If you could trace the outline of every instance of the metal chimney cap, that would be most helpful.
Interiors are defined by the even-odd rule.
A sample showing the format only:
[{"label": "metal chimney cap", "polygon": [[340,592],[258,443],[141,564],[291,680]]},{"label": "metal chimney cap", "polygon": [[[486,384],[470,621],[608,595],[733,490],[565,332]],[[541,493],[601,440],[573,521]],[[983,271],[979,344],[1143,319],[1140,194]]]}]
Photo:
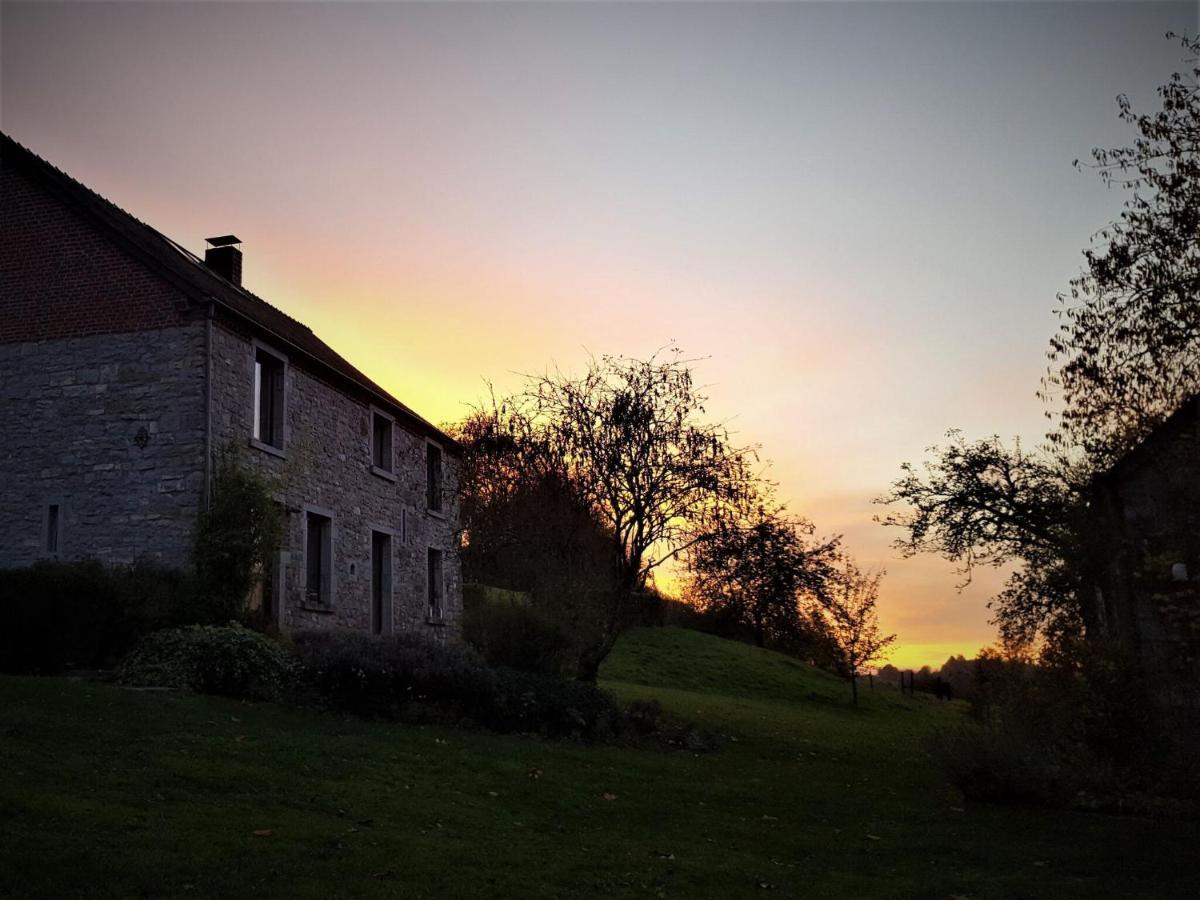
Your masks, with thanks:
[{"label": "metal chimney cap", "polygon": [[241,243],[240,239],[233,234],[219,236],[206,238],[207,243],[215,247],[227,246]]}]

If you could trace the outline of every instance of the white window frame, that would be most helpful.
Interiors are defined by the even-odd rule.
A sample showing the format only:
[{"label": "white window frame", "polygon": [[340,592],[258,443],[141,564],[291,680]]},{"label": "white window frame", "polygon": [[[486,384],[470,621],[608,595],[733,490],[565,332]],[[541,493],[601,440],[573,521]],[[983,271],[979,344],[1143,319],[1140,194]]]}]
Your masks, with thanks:
[{"label": "white window frame", "polygon": [[[257,339],[252,339],[251,343],[250,414],[250,446],[267,453],[285,458],[289,439],[288,416],[288,396],[289,364],[287,356]],[[266,442],[254,436],[258,424],[259,385],[256,376],[259,353],[274,357],[282,366],[282,379],[280,427],[280,446]]]},{"label": "white window frame", "polygon": [[[332,509],[310,504],[303,506],[303,566],[302,606],[309,610],[330,611],[335,607],[337,592],[336,564],[337,526],[336,518]],[[329,587],[327,599],[314,601],[309,599],[308,582],[309,525],[310,515],[314,515],[327,519],[329,523],[328,548],[328,581]],[[320,589],[317,596],[320,598]]]},{"label": "white window frame", "polygon": [[[392,482],[397,482],[396,463],[396,427],[395,418],[384,410],[373,405],[369,409],[369,447],[370,469],[373,474]],[[387,467],[381,467],[375,463],[375,430],[376,418],[384,419],[388,424],[389,432],[388,446],[390,459]]]}]

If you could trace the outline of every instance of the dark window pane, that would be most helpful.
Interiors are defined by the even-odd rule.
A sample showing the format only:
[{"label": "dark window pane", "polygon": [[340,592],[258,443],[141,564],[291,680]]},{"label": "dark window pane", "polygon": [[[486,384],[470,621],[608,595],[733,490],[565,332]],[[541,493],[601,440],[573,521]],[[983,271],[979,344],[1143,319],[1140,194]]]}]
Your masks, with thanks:
[{"label": "dark window pane", "polygon": [[255,369],[255,388],[254,437],[264,443],[282,449],[284,405],[284,365],[280,360],[260,350],[256,356]]},{"label": "dark window pane", "polygon": [[429,510],[438,511],[442,510],[442,453],[441,449],[431,444],[427,444],[427,506]]},{"label": "dark window pane", "polygon": [[384,416],[373,415],[373,429],[372,452],[373,464],[377,467],[388,471],[392,471],[392,422]]},{"label": "dark window pane", "polygon": [[48,553],[57,553],[59,549],[59,505],[55,504],[48,505],[47,518],[46,549]]},{"label": "dark window pane", "polygon": [[331,602],[332,542],[331,522],[329,518],[312,512],[307,514],[307,529],[305,560],[306,574],[306,600],[311,603],[327,605]]}]

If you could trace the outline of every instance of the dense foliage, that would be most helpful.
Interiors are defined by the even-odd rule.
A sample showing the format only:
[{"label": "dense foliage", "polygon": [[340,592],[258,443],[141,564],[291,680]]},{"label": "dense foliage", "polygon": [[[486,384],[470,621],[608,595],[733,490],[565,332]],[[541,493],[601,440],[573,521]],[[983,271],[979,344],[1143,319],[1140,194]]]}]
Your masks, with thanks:
[{"label": "dense foliage", "polygon": [[828,601],[840,556],[840,537],[813,539],[814,526],[805,520],[790,518],[759,505],[745,516],[721,515],[690,549],[687,558],[689,597],[705,615],[746,627],[757,646],[785,647],[800,652],[804,647],[814,652],[828,640],[820,618],[810,614]]},{"label": "dense foliage", "polygon": [[94,560],[73,563],[43,562],[29,568],[0,570],[0,672],[51,674],[73,668],[104,668],[112,665],[144,635],[156,629],[192,621],[194,589],[188,574],[146,563],[121,567],[107,567]]},{"label": "dense foliage", "polygon": [[455,644],[441,645],[412,633],[377,637],[350,631],[314,630],[295,633],[294,642],[305,683],[336,708],[363,715],[413,717],[423,709],[437,707],[461,717],[476,718],[495,690],[495,674],[478,654],[467,647]]},{"label": "dense foliage", "polygon": [[237,699],[268,700],[278,698],[288,685],[293,668],[292,657],[283,645],[259,633],[235,624],[224,626],[192,626],[158,631],[146,637],[121,665],[117,677],[122,683],[143,686],[162,686],[230,697]]},{"label": "dense foliage", "polygon": [[578,660],[576,643],[566,624],[558,618],[548,616],[527,600],[523,602],[517,597],[491,597],[489,589],[476,585],[466,585],[463,592],[464,602],[463,632],[465,640],[480,652],[489,665],[564,677],[573,677]]},{"label": "dense foliage", "polygon": [[193,556],[201,599],[210,621],[221,622],[245,616],[248,595],[267,569],[272,552],[279,546],[283,526],[282,511],[274,497],[275,487],[272,479],[246,464],[237,448],[232,444],[224,448],[215,460],[212,497],[208,508],[201,512],[194,534]]},{"label": "dense foliage", "polygon": [[[479,598],[468,589],[464,597],[467,636],[494,663],[576,675],[582,658],[603,635],[618,587],[611,537],[578,488],[548,459],[509,414],[498,408],[489,413],[476,413],[454,429],[465,450],[460,479],[462,516],[465,538],[461,556],[463,576],[468,585],[483,585]],[[521,609],[483,607],[483,593],[490,589],[519,594]],[[546,638],[545,653],[529,646],[539,635]],[[534,652],[526,655],[521,643]]]},{"label": "dense foliage", "polygon": [[330,706],[353,713],[412,721],[467,721],[501,732],[538,733],[553,737],[610,739],[621,730],[621,713],[612,697],[594,685],[532,672],[490,668],[475,650],[456,643],[439,644],[415,635],[372,636],[348,632],[311,631],[296,634],[295,642],[304,681]]}]

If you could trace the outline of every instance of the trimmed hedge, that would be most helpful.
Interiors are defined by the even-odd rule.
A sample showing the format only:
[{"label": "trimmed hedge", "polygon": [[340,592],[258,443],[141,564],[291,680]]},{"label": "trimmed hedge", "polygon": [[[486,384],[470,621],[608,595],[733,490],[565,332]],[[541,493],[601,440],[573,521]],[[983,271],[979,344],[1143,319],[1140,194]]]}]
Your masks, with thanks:
[{"label": "trimmed hedge", "polygon": [[185,624],[185,616],[194,606],[193,582],[186,573],[150,564],[108,568],[95,560],[69,563],[43,562],[28,568],[0,570],[0,671],[17,674],[53,674],[73,668],[104,668],[115,664],[144,634],[171,625]]},{"label": "trimmed hedge", "polygon": [[146,637],[122,665],[118,673],[118,681],[129,685],[170,687],[240,699],[269,700],[278,698],[289,684],[294,667],[293,659],[284,646],[262,634],[233,623],[227,626],[194,626],[159,631]]}]

